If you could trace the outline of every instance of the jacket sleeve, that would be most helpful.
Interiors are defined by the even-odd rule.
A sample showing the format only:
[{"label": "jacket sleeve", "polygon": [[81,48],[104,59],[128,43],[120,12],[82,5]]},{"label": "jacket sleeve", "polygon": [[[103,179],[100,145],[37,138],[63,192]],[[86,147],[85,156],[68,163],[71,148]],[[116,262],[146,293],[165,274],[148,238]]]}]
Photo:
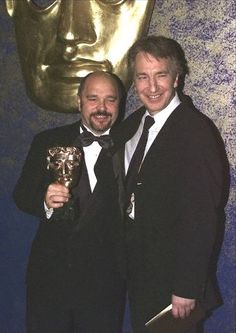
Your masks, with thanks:
[{"label": "jacket sleeve", "polygon": [[47,170],[46,164],[47,148],[42,139],[40,134],[35,136],[32,143],[24,164],[21,174],[17,183],[14,190],[13,195],[14,200],[18,208],[27,213],[40,217],[45,217],[44,204],[44,197],[48,186],[50,182],[50,176]]},{"label": "jacket sleeve", "polygon": [[178,213],[175,233],[176,233],[174,281],[173,290],[173,294],[182,297],[200,299],[204,297],[206,283],[209,272],[209,267],[212,257],[219,226],[219,211],[221,204],[224,177],[222,160],[214,137],[207,126],[203,126],[198,134],[189,136],[193,139],[187,141],[184,147],[184,151],[178,178],[178,195],[176,205]]}]

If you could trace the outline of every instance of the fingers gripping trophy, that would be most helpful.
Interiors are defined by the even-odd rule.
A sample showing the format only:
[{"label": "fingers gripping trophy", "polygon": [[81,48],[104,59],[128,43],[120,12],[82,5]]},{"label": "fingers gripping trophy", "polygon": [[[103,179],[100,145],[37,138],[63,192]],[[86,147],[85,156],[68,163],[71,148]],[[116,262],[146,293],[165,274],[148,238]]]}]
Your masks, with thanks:
[{"label": "fingers gripping trophy", "polygon": [[[79,179],[80,169],[81,160],[82,154],[80,149],[76,147],[52,147],[48,149],[47,162],[47,168],[51,173],[54,180],[70,189],[77,185]],[[58,219],[69,220],[74,220],[76,212],[75,213],[74,199],[72,196],[69,201],[61,208],[57,208],[54,213],[54,217]]]}]

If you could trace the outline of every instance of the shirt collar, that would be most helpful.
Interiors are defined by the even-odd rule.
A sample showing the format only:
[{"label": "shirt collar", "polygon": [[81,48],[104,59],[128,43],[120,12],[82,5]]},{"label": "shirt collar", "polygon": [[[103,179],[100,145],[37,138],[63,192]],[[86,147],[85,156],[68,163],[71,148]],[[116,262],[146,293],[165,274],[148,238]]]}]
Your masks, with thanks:
[{"label": "shirt collar", "polygon": [[[171,101],[164,109],[159,112],[158,112],[152,116],[154,118],[155,122],[155,124],[149,129],[151,130],[155,129],[156,125],[159,127],[158,124],[163,123],[164,125],[164,123],[170,115],[177,107],[181,102],[179,98],[177,93],[176,92],[174,97]],[[150,115],[148,111],[146,110],[142,119],[142,123],[144,123],[144,120],[147,115]]]}]

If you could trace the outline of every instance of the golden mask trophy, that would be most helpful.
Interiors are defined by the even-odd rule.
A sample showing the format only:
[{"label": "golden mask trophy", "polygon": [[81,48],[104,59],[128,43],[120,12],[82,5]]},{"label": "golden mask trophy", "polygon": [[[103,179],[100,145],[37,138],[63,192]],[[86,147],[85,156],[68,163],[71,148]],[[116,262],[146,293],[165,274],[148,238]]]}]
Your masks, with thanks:
[{"label": "golden mask trophy", "polygon": [[146,34],[155,2],[154,0],[5,0],[8,14],[13,18],[17,45],[23,75],[28,96],[38,105],[45,109],[60,112],[78,112],[77,103],[77,92],[82,77],[96,70],[100,70],[112,72],[118,75],[128,90],[132,81],[132,77],[128,77],[126,52],[136,40]]},{"label": "golden mask trophy", "polygon": [[[70,189],[78,183],[80,168],[79,169],[82,154],[79,148],[75,147],[53,147],[48,149],[47,162],[47,169],[52,173],[53,180],[65,186]],[[75,212],[74,201],[72,197],[66,204],[61,208],[56,209],[54,213],[54,217],[59,219],[72,220],[75,218]]]}]

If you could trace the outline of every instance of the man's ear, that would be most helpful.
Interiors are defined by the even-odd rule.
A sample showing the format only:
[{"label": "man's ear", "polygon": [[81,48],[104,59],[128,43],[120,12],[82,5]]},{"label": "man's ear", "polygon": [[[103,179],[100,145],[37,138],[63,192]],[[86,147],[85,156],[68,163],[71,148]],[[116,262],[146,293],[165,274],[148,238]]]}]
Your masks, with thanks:
[{"label": "man's ear", "polygon": [[11,17],[14,15],[15,7],[16,9],[16,4],[17,0],[5,0],[6,5],[6,9],[8,13]]},{"label": "man's ear", "polygon": [[136,86],[134,82],[132,82],[130,89],[132,89],[135,93],[136,91]]},{"label": "man's ear", "polygon": [[179,74],[177,74],[174,82],[174,88],[176,89],[178,87],[179,83]]},{"label": "man's ear", "polygon": [[81,98],[78,94],[77,99],[78,109],[80,113],[81,107]]}]

